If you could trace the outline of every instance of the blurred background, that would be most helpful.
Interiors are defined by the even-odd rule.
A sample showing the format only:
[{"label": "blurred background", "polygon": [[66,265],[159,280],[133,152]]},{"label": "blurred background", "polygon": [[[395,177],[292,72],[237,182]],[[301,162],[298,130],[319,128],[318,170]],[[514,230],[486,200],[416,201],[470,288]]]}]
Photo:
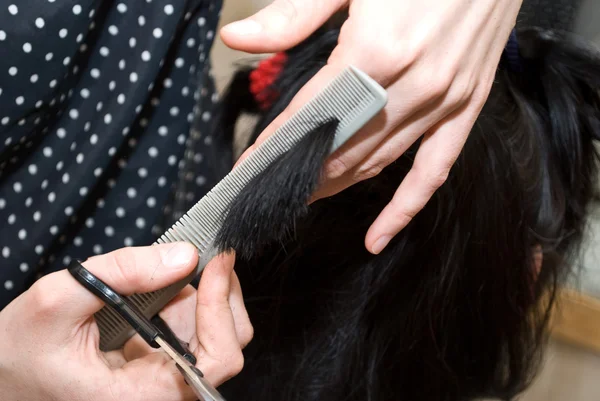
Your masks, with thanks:
[{"label": "blurred background", "polygon": [[[588,236],[583,254],[580,262],[581,272],[569,285],[557,311],[550,344],[541,373],[537,377],[533,385],[522,397],[520,401],[600,401],[600,206],[594,210],[590,219]],[[574,24],[576,33],[593,41],[600,47],[600,0],[556,0],[565,4],[578,3]],[[233,51],[225,46],[218,38],[212,51],[213,61],[213,74],[220,92],[226,86],[237,63],[246,60],[254,60],[256,56]],[[269,4],[272,0],[226,0],[222,15],[221,25],[247,17]],[[530,3],[549,3],[553,2],[547,0],[531,0]]]}]

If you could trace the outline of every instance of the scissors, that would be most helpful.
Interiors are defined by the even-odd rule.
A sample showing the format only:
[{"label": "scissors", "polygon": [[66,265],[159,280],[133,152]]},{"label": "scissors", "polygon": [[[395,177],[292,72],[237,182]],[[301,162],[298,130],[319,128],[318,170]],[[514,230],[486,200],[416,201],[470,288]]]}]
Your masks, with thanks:
[{"label": "scissors", "polygon": [[67,268],[70,273],[78,282],[108,305],[132,326],[139,335],[153,348],[160,348],[173,360],[186,381],[200,401],[226,401],[221,395],[204,377],[203,373],[195,367],[196,359],[192,352],[188,349],[188,345],[177,338],[164,321],[157,316],[151,320],[147,319],[134,304],[124,297],[116,293],[113,289],[82,266],[78,260],[73,259]]}]

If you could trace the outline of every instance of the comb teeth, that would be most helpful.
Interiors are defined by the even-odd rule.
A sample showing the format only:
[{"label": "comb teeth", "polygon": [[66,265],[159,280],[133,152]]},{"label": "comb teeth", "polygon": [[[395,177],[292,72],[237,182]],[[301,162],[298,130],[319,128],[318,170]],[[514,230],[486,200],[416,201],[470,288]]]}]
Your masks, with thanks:
[{"label": "comb teeth", "polygon": [[[218,232],[230,204],[243,188],[257,175],[281,155],[289,150],[305,135],[323,123],[334,118],[339,121],[331,153],[338,148],[384,107],[387,101],[387,95],[384,89],[363,73],[353,67],[349,67],[312,100],[304,106],[260,146],[221,181],[156,241],[156,244],[183,241],[191,243],[197,247],[201,256],[201,260],[196,270],[185,279],[166,288],[150,293],[133,295],[127,298],[133,302],[146,317],[150,318],[160,311],[166,304],[197,276],[214,254],[212,244]],[[100,331],[100,348],[104,351],[120,348],[133,332],[127,322],[109,308],[105,307],[95,315]]]}]

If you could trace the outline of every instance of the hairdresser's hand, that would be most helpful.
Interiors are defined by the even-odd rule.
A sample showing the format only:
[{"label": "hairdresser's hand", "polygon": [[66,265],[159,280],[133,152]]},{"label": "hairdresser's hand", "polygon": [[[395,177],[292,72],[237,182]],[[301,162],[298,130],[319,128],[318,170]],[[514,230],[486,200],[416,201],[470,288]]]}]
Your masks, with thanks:
[{"label": "hairdresser's hand", "polygon": [[306,38],[339,9],[349,5],[349,18],[343,26],[338,44],[325,67],[303,88],[289,106],[259,137],[257,144],[264,140],[349,64],[356,66],[374,78],[388,90],[389,102],[385,110],[330,158],[326,166],[326,182],[316,195],[316,199],[332,195],[357,182],[374,176],[395,160],[422,136],[421,143],[412,168],[399,187],[394,197],[372,225],[366,237],[366,247],[377,254],[425,205],[434,193],[445,181],[451,168],[462,149],[469,133],[488,96],[501,55],[523,0],[275,0],[273,4],[248,19],[224,27],[221,33],[224,43],[235,49],[258,53],[286,50]]},{"label": "hairdresser's hand", "polygon": [[[97,298],[85,289],[65,270],[44,277],[0,312],[0,387],[3,401],[26,400],[30,401],[61,400],[101,401],[112,400],[168,401],[196,399],[172,361],[162,352],[144,350],[134,344],[140,339],[134,337],[124,349],[104,354],[98,348],[98,329],[92,315],[104,305]],[[172,327],[184,341],[191,340],[191,347],[198,359],[197,366],[203,371],[208,380],[216,386],[239,372],[242,360],[241,348],[250,340],[251,332],[244,328],[241,339],[239,327],[249,327],[238,284],[234,279],[232,259],[222,257],[212,261],[205,270],[201,282],[201,292],[196,300],[196,292],[189,288],[171,304],[165,320],[171,325],[173,318],[178,317],[178,324]],[[157,290],[177,281],[187,275],[197,263],[197,253],[190,244],[166,244],[149,247],[129,248],[88,259],[83,265],[117,291],[124,294]]]}]

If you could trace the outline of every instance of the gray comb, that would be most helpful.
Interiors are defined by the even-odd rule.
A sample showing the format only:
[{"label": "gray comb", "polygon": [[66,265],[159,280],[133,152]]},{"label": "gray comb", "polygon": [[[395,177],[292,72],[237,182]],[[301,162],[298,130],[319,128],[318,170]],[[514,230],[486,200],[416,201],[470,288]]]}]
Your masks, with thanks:
[{"label": "gray comb", "polygon": [[[336,117],[339,122],[331,152],[335,151],[379,112],[387,102],[387,93],[382,87],[364,73],[353,67],[348,67],[314,98],[304,106],[260,146],[223,179],[156,241],[156,244],[183,241],[191,243],[198,248],[200,257],[198,265],[194,271],[183,280],[155,292],[133,295],[127,298],[149,319],[155,315],[203,270],[206,265],[217,253],[213,244],[230,204],[249,181],[265,169],[270,163],[289,150],[305,135],[324,122]],[[105,307],[94,315],[100,330],[100,347],[104,352],[120,348],[135,332],[128,323],[110,308]]]}]

